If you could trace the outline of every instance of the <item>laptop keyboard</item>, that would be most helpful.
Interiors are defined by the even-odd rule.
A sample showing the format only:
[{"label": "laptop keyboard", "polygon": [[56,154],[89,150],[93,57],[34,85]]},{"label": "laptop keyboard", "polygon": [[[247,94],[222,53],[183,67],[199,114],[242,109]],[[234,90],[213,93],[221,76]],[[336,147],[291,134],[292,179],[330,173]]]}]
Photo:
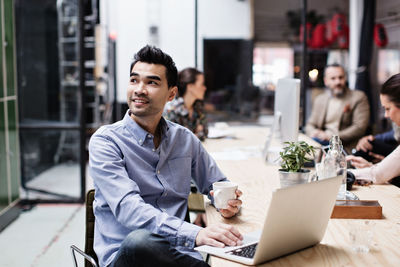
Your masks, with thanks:
[{"label": "laptop keyboard", "polygon": [[229,251],[225,252],[232,255],[234,255],[249,258],[253,258],[256,250],[256,248],[258,244],[256,243],[243,247],[239,248]]}]

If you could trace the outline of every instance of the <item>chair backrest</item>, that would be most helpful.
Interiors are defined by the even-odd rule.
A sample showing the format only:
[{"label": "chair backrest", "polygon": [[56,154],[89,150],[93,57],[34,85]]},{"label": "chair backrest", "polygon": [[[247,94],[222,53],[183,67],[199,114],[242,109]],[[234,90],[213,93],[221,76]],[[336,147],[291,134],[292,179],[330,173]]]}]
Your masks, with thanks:
[{"label": "chair backrest", "polygon": [[[93,248],[94,238],[94,233],[95,217],[93,211],[93,204],[95,193],[95,191],[96,190],[92,189],[87,192],[86,199],[86,220],[85,225],[86,223],[85,244],[85,253],[94,258],[97,263],[98,259],[96,254]],[[88,261],[85,261],[85,267],[93,266],[88,262]]]},{"label": "chair backrest", "polygon": [[[93,203],[95,195],[95,191],[96,190],[92,189],[87,192],[86,197],[86,223],[85,221],[86,226],[85,239],[85,253],[92,257],[98,263],[98,259],[96,254],[93,248],[94,240],[94,235],[95,217],[93,211]],[[184,220],[190,223],[189,213],[189,209],[188,209]],[[85,267],[89,267],[93,265],[88,261],[85,261]]]}]

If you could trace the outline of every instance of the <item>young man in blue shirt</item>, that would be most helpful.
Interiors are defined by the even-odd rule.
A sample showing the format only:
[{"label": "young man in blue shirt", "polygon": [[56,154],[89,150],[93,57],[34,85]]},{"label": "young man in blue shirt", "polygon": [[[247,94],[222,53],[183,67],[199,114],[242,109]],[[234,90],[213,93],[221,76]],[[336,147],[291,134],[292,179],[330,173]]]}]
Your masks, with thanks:
[{"label": "young man in blue shirt", "polygon": [[[89,144],[89,169],[96,190],[94,204],[95,226],[94,249],[99,259],[100,266],[207,266],[199,253],[193,250],[194,246],[207,244],[212,246],[239,245],[243,237],[235,227],[223,223],[203,228],[184,221],[187,210],[187,201],[190,190],[190,181],[194,180],[200,192],[211,196],[212,182],[227,180],[214,161],[205,150],[196,136],[188,129],[166,120],[162,116],[164,105],[175,97],[177,90],[177,70],[171,57],[155,47],[145,46],[136,54],[130,69],[130,79],[127,92],[128,111],[122,120],[111,125],[101,127],[92,137]],[[242,202],[237,200],[230,200],[228,209],[220,210],[222,217],[229,218],[238,213]],[[238,189],[236,196],[240,197],[241,193]]]}]

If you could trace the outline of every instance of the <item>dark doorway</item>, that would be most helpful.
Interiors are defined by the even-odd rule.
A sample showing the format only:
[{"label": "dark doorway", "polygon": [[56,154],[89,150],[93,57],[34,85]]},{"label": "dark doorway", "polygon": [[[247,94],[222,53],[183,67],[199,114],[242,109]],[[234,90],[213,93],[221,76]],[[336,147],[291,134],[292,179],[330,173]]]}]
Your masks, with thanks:
[{"label": "dark doorway", "polygon": [[204,69],[206,84],[208,89],[206,99],[210,102],[215,105],[216,109],[232,112],[241,112],[246,113],[247,111],[242,109],[244,103],[255,103],[258,90],[252,86],[253,44],[252,40],[234,39],[204,39]]}]

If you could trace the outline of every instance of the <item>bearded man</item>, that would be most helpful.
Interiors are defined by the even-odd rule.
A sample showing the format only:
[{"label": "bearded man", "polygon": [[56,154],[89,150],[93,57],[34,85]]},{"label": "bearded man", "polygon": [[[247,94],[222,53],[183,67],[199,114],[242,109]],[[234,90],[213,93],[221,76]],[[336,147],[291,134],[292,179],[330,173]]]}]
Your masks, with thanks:
[{"label": "bearded man", "polygon": [[364,135],[368,125],[370,116],[370,108],[367,97],[362,91],[356,90],[350,90],[346,85],[346,76],[344,68],[340,65],[336,64],[326,66],[324,74],[324,82],[327,89],[325,92],[317,96],[313,104],[312,112],[308,120],[306,127],[306,134],[318,142],[323,145],[328,145],[332,135],[338,135],[342,141],[345,151],[350,152],[356,145],[358,140]]}]

